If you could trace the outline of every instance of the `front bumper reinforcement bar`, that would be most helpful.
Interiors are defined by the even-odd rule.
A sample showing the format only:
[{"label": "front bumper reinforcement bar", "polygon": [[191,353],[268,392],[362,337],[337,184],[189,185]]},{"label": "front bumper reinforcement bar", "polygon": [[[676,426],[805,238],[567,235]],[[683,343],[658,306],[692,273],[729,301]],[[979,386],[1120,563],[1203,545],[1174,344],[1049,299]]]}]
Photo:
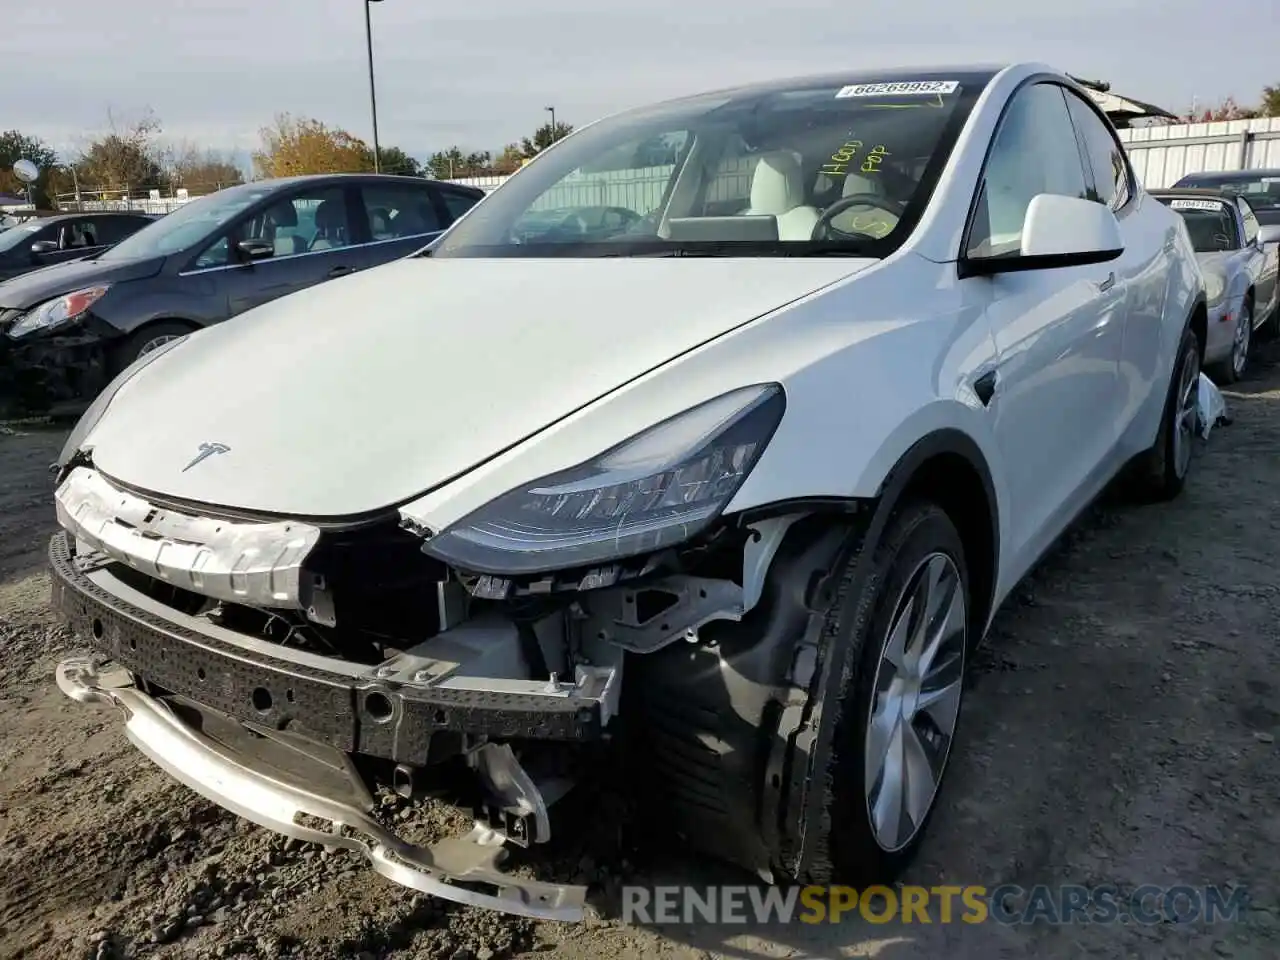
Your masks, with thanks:
[{"label": "front bumper reinforcement bar", "polygon": [[101,656],[89,653],[64,659],[55,670],[58,686],[66,695],[79,702],[108,704],[120,708],[126,716],[125,732],[136,747],[171,776],[217,804],[264,827],[299,840],[348,849],[364,854],[376,871],[396,883],[442,899],[538,919],[577,921],[583,918],[586,888],[527,880],[502,872],[498,865],[506,855],[501,837],[478,825],[466,837],[445,839],[427,847],[409,844],[352,804],[289,784],[242,763],[232,752],[186,725],[164,702],[141,691],[123,666],[100,667]]}]

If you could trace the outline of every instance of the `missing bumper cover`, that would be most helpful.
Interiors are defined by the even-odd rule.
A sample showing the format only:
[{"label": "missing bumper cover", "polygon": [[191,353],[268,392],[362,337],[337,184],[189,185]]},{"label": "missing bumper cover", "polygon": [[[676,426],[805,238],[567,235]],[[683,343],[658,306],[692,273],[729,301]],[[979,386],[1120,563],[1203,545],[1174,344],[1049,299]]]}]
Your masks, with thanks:
[{"label": "missing bumper cover", "polygon": [[503,872],[500,867],[507,855],[501,835],[477,825],[466,837],[446,839],[430,846],[418,846],[403,840],[354,805],[342,799],[298,788],[252,768],[228,749],[190,728],[161,702],[139,690],[123,667],[101,669],[93,654],[70,657],[59,664],[56,675],[59,688],[73,700],[117,706],[126,714],[126,733],[134,745],[171,776],[216,803],[267,828],[300,840],[347,848],[363,854],[376,871],[396,883],[447,900],[539,919],[575,921],[583,918],[586,887],[529,881]]}]

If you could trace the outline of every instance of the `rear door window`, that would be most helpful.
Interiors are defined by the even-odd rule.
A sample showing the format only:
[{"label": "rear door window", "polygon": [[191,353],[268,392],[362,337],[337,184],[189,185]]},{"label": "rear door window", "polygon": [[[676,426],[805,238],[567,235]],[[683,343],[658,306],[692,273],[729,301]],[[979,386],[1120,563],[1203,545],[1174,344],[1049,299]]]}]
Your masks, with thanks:
[{"label": "rear door window", "polygon": [[473,207],[482,197],[475,196],[461,191],[444,188],[439,188],[438,193],[449,216],[450,223],[456,220]]},{"label": "rear door window", "polygon": [[152,222],[144,218],[120,216],[101,217],[96,220],[98,242],[102,244],[115,244]]},{"label": "rear door window", "polygon": [[366,184],[360,187],[360,191],[371,240],[375,242],[421,236],[443,230],[444,226],[434,204],[428,184],[424,181],[420,186],[416,184]]}]

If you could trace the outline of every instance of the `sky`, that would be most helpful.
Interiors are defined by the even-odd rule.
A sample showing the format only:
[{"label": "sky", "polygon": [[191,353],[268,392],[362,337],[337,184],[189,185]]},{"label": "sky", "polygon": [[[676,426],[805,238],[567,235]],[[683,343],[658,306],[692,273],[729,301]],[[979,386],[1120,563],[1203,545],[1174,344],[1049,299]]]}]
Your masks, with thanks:
[{"label": "sky", "polygon": [[[1083,77],[1110,81],[1115,91],[1177,111],[1228,97],[1254,102],[1264,85],[1280,83],[1280,0],[1073,0],[1069,4],[1050,0],[602,0],[378,0],[371,9],[380,142],[424,159],[438,148],[495,149],[533,133],[554,105],[557,120],[577,125],[630,106],[743,82],[876,66],[1041,61]],[[149,111],[161,121],[163,139],[233,152],[242,163],[260,142],[259,129],[280,112],[312,117],[371,141],[363,0],[22,0],[7,5],[0,30],[0,127],[36,135],[67,155],[109,126],[109,115],[124,126]],[[1206,29],[1215,31],[1212,45],[1199,42]]]}]

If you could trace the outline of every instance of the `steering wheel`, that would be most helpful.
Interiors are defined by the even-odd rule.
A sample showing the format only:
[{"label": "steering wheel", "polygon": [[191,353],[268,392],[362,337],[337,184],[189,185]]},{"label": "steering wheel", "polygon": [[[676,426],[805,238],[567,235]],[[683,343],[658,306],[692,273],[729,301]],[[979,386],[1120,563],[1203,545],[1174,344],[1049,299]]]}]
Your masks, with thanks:
[{"label": "steering wheel", "polygon": [[872,193],[858,193],[841,198],[822,211],[811,233],[811,240],[831,240],[854,239],[860,236],[873,236],[869,234],[852,234],[839,230],[832,225],[833,219],[848,210],[859,206],[882,210],[899,220],[905,211],[905,204]]}]

